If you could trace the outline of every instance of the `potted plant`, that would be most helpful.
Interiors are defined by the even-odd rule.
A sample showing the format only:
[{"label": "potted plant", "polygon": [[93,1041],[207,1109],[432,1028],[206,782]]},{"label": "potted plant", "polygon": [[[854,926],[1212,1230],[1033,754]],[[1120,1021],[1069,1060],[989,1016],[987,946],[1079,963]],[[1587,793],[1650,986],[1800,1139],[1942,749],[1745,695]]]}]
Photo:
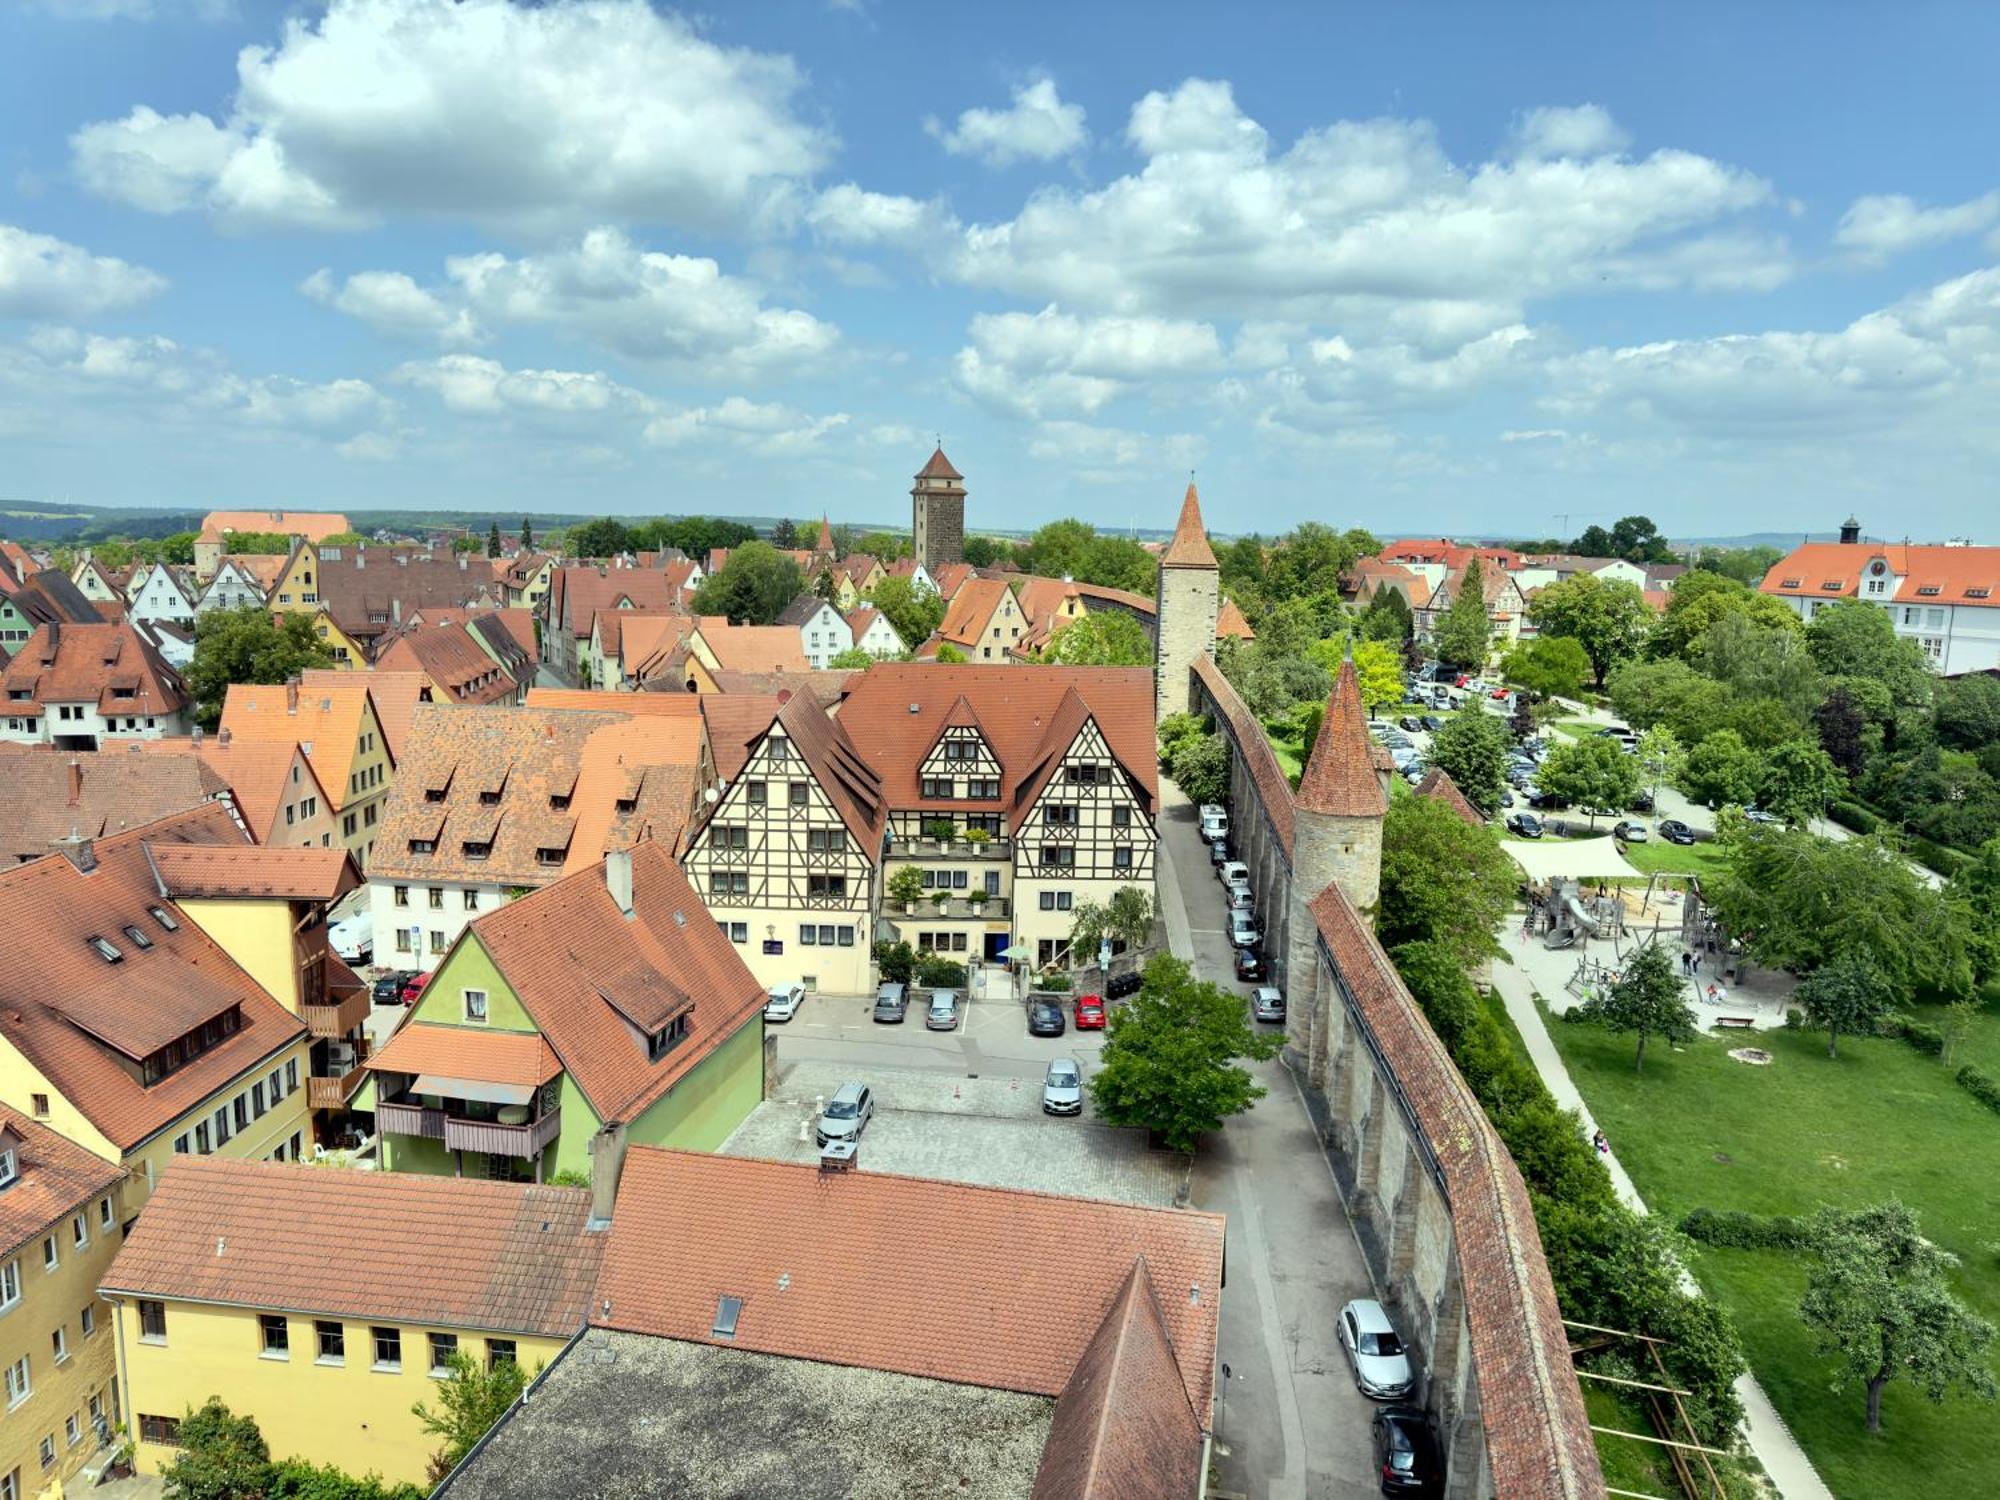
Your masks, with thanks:
[{"label": "potted plant", "polygon": [[977,848],[990,842],[992,836],[989,831],[983,828],[968,828],[963,835],[963,841]]},{"label": "potted plant", "polygon": [[966,899],[975,917],[979,915],[984,905],[989,898],[988,893],[983,887],[975,887],[968,892]]},{"label": "potted plant", "polygon": [[949,915],[950,901],[950,893],[942,888],[935,892],[935,903],[940,916]]},{"label": "potted plant", "polygon": [[926,836],[936,841],[941,846],[948,846],[956,837],[956,825],[953,819],[946,817],[927,819],[923,825]]},{"label": "potted plant", "polygon": [[921,899],[923,891],[921,873],[913,866],[904,866],[896,871],[889,879],[888,887],[891,898],[901,903],[906,914],[914,914],[916,903]]}]

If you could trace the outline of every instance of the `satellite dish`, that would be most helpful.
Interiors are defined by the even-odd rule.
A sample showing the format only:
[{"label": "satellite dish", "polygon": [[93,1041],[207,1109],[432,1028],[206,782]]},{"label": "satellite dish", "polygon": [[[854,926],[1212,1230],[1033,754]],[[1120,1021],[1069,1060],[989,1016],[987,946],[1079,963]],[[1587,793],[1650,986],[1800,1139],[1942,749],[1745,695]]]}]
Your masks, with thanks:
[{"label": "satellite dish", "polygon": [[712,804],[718,802],[721,794],[719,787],[710,787],[704,793],[705,800]]}]

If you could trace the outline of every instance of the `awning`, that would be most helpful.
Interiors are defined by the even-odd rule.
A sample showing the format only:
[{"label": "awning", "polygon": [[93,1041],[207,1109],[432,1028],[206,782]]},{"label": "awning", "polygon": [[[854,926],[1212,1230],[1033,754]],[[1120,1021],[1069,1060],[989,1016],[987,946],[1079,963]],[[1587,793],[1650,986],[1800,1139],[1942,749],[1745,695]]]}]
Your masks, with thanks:
[{"label": "awning", "polygon": [[533,1100],[536,1090],[531,1086],[419,1074],[410,1086],[410,1093],[451,1098],[465,1101],[498,1104],[526,1104]]}]

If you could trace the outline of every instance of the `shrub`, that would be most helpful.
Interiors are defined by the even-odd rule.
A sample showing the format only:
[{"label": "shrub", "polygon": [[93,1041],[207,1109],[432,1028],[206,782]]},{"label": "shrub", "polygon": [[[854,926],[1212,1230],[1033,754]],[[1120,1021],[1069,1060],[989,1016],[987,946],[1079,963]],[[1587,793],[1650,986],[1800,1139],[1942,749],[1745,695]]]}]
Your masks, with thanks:
[{"label": "shrub", "polygon": [[1038,976],[1035,983],[1035,988],[1052,993],[1068,993],[1072,987],[1071,977],[1067,974],[1055,971],[1048,971]]},{"label": "shrub", "polygon": [[1909,839],[1908,853],[1922,864],[1943,877],[1951,878],[1959,874],[1973,863],[1972,857],[1961,851],[1944,846],[1929,839],[1914,836]]},{"label": "shrub", "polygon": [[1946,1042],[1941,1031],[1905,1016],[1893,1015],[1884,1018],[1877,1026],[1877,1035],[1900,1039],[1917,1051],[1933,1057],[1943,1056]]},{"label": "shrub", "polygon": [[917,982],[924,986],[934,988],[961,988],[966,984],[967,972],[964,964],[933,954],[921,956],[916,966]]},{"label": "shrub", "polygon": [[1866,808],[1854,802],[1843,800],[1835,800],[1828,807],[1829,818],[1856,833],[1865,835],[1875,833],[1880,825],[1880,819]]},{"label": "shrub", "polygon": [[1790,1030],[1798,1030],[1803,1028],[1805,1021],[1804,1012],[1796,1007],[1788,1007],[1785,1013],[1784,1022],[1785,1027]]},{"label": "shrub", "polygon": [[883,981],[908,984],[913,980],[916,964],[916,953],[909,942],[878,942],[874,949],[874,956]]},{"label": "shrub", "polygon": [[1981,1071],[1968,1065],[1959,1069],[1954,1077],[1959,1086],[1963,1088],[1991,1110],[2000,1113],[2000,1084]]},{"label": "shrub", "polygon": [[1679,1229],[1690,1238],[1704,1244],[1741,1249],[1800,1249],[1808,1242],[1805,1224],[1789,1215],[1763,1217],[1736,1210],[1717,1211],[1703,1207],[1692,1210],[1680,1222]]}]

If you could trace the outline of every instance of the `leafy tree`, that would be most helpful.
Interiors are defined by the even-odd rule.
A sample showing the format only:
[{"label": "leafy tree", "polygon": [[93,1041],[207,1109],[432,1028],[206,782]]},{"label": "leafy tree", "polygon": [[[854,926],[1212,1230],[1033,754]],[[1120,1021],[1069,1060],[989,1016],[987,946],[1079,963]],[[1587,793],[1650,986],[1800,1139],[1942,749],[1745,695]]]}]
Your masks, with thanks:
[{"label": "leafy tree", "polygon": [[1953,877],[1947,888],[1948,899],[1963,915],[1974,973],[1983,980],[2000,973],[2000,836],[1986,840]]},{"label": "leafy tree", "polygon": [[788,550],[799,547],[799,529],[797,523],[788,518],[777,520],[773,527],[770,540],[775,547]]},{"label": "leafy tree", "polygon": [[[1254,649],[1225,651],[1218,659],[1251,710],[1261,718],[1275,718],[1288,712],[1294,705],[1303,702],[1324,702],[1330,694],[1331,676],[1324,666],[1300,656]],[[1247,672],[1236,663],[1250,663]]]},{"label": "leafy tree", "polygon": [[1150,892],[1137,886],[1119,886],[1106,903],[1086,902],[1075,912],[1070,935],[1071,952],[1093,961],[1101,941],[1108,939],[1135,948],[1144,945],[1152,934],[1156,913],[1155,900]]},{"label": "leafy tree", "polygon": [[454,554],[471,554],[480,552],[485,544],[475,536],[467,536],[454,538],[451,545]]},{"label": "leafy tree", "polygon": [[1593,823],[1598,812],[1615,813],[1631,805],[1641,785],[1639,760],[1607,736],[1592,736],[1553,745],[1535,775],[1539,790],[1586,809]]},{"label": "leafy tree", "polygon": [[1150,666],[1154,660],[1154,645],[1142,626],[1130,615],[1121,610],[1107,609],[1088,613],[1059,630],[1040,656],[1043,662],[1070,665]]},{"label": "leafy tree", "polygon": [[1870,602],[1855,599],[1835,601],[1817,610],[1804,635],[1813,662],[1828,676],[1869,677],[1883,683],[1899,705],[1922,706],[1931,703],[1936,680],[1928,659],[1916,639],[1896,635],[1890,612]]},{"label": "leafy tree", "polygon": [[1673,561],[1673,553],[1651,519],[1644,516],[1629,516],[1621,519],[1609,530],[1597,525],[1590,526],[1566,549],[1583,556],[1617,558],[1636,563],[1667,563]]},{"label": "leafy tree", "polygon": [[907,941],[878,942],[873,951],[882,980],[907,984],[912,981],[916,964],[915,951]]},{"label": "leafy tree", "polygon": [[1743,616],[1757,624],[1802,633],[1805,624],[1784,600],[1756,592],[1720,574],[1708,571],[1691,571],[1680,576],[1671,589],[1664,614],[1647,640],[1648,653],[1655,657],[1685,657],[1714,624],[1726,616]]},{"label": "leafy tree", "polygon": [[486,555],[490,558],[499,558],[502,554],[502,542],[497,519],[491,522],[486,547]]},{"label": "leafy tree", "polygon": [[838,653],[829,660],[828,667],[832,670],[864,670],[875,664],[877,659],[873,654],[863,648],[856,646]]},{"label": "leafy tree", "polygon": [[1400,648],[1401,644],[1412,637],[1414,630],[1414,618],[1408,602],[1401,590],[1387,583],[1378,586],[1362,619],[1361,634],[1366,640],[1390,642]]},{"label": "leafy tree", "polygon": [[1661,785],[1677,783],[1684,771],[1687,753],[1671,730],[1662,725],[1646,731],[1640,738],[1636,747],[1636,758],[1646,785],[1655,802]]},{"label": "leafy tree", "polygon": [[1838,1393],[1860,1384],[1866,1395],[1866,1429],[1880,1432],[1883,1389],[1899,1377],[1914,1384],[1935,1404],[1961,1389],[1990,1402],[1997,1392],[1987,1352],[1994,1339],[1994,1327],[1955,1298],[1947,1278],[1958,1259],[1924,1238],[1916,1213],[1896,1199],[1856,1211],[1823,1206],[1808,1223],[1808,1242],[1815,1259],[1799,1309],[1801,1319],[1814,1336],[1818,1353],[1835,1357],[1831,1388]]},{"label": "leafy tree", "polygon": [[1756,753],[1749,749],[1734,729],[1721,729],[1705,737],[1686,756],[1677,786],[1692,800],[1714,808],[1726,804],[1747,805],[1755,799],[1762,776],[1762,764]]},{"label": "leafy tree", "polygon": [[1213,726],[1203,715],[1183,712],[1170,715],[1160,721],[1157,729],[1161,763],[1164,767],[1170,762],[1174,752],[1181,744],[1208,735]]},{"label": "leafy tree", "polygon": [[1207,734],[1199,738],[1183,741],[1174,752],[1168,769],[1170,775],[1185,796],[1195,804],[1227,802],[1230,781],[1230,754],[1228,746],[1219,734]]},{"label": "leafy tree", "polygon": [[411,1407],[426,1432],[441,1439],[444,1445],[432,1458],[433,1473],[439,1478],[460,1461],[520,1397],[529,1377],[514,1360],[501,1360],[488,1365],[472,1358],[463,1350],[455,1350],[448,1358],[449,1375],[435,1387],[436,1409],[420,1401]]},{"label": "leafy tree", "polygon": [[935,659],[942,664],[958,664],[966,662],[968,658],[965,652],[950,642],[944,642],[939,647]]},{"label": "leafy tree", "polygon": [[254,1417],[236,1415],[218,1397],[211,1397],[199,1410],[190,1410],[180,1423],[178,1452],[162,1473],[167,1500],[262,1500],[271,1469],[269,1448]]},{"label": "leafy tree", "polygon": [[909,555],[913,550],[911,538],[907,533],[878,530],[872,530],[858,537],[854,543],[852,551],[881,559],[885,564]]},{"label": "leafy tree", "polygon": [[215,610],[197,617],[194,657],[182,676],[196,704],[196,721],[211,730],[219,723],[227,688],[231,683],[272,684],[285,682],[305,669],[334,665],[329,647],[315,636],[311,617],[301,612],[287,612],[276,618],[254,604],[238,610]]},{"label": "leafy tree", "polygon": [[1305,521],[1273,545],[1263,559],[1263,588],[1270,598],[1280,601],[1314,595],[1338,596],[1340,578],[1363,556],[1379,552],[1380,542],[1361,528],[1340,533],[1321,523]]},{"label": "leafy tree", "polygon": [[1593,669],[1590,660],[1579,642],[1568,637],[1539,637],[1533,641],[1519,643],[1509,650],[1502,662],[1502,671],[1507,681],[1530,692],[1549,697],[1576,698]]},{"label": "leafy tree", "polygon": [[1781,561],[1785,554],[1777,548],[1765,545],[1743,548],[1706,548],[1697,553],[1691,564],[1691,569],[1715,573],[1756,589],[1771,568]]},{"label": "leafy tree", "polygon": [[2000,741],[2000,678],[1984,673],[1968,673],[1959,677],[1939,680],[1934,689],[1934,722],[1938,741],[1945,747],[1976,751]]},{"label": "leafy tree", "polygon": [[1469,708],[1453,714],[1431,739],[1431,762],[1447,773],[1474,807],[1490,817],[1498,811],[1508,763],[1511,735],[1499,719],[1479,708]]},{"label": "leafy tree", "polygon": [[836,583],[831,565],[823,565],[813,582],[812,592],[822,600],[832,600],[836,591]]},{"label": "leafy tree", "polygon": [[885,575],[871,592],[870,601],[889,621],[903,641],[913,649],[934,634],[944,618],[947,604],[935,591],[918,586],[908,576]]},{"label": "leafy tree", "polygon": [[1417,1000],[1435,1032],[1454,1055],[1476,1027],[1480,1016],[1479,993],[1466,973],[1462,959],[1448,945],[1432,942],[1411,942],[1395,948],[1390,956],[1413,997]]},{"label": "leafy tree", "polygon": [[607,558],[628,550],[630,543],[629,530],[623,523],[611,518],[600,518],[567,527],[564,534],[564,550],[570,558]]},{"label": "leafy tree", "polygon": [[1657,1036],[1671,1043],[1685,1043],[1694,1039],[1699,1032],[1683,978],[1675,973],[1665,948],[1656,942],[1647,944],[1628,957],[1622,975],[1607,989],[1603,989],[1577,1010],[1581,1018],[1601,1024],[1612,1033],[1636,1033],[1635,1072],[1643,1072],[1643,1058],[1648,1038]]},{"label": "leafy tree", "polygon": [[534,545],[534,538],[530,518],[523,516],[519,537],[521,546],[524,551],[532,549]]},{"label": "leafy tree", "polygon": [[981,568],[993,566],[1000,562],[1013,559],[1013,548],[1004,541],[983,535],[965,537],[963,552],[963,560],[972,566]]},{"label": "leafy tree", "polygon": [[1670,729],[1684,745],[1694,745],[1716,728],[1728,709],[1728,689],[1678,659],[1658,661],[1627,661],[1613,670],[1605,683],[1615,712],[1627,723],[1641,730],[1661,724]]},{"label": "leafy tree", "polygon": [[1758,794],[1759,807],[1801,827],[1822,814],[1826,805],[1843,789],[1839,771],[1825,751],[1816,744],[1801,739],[1784,742],[1765,753]]},{"label": "leafy tree", "polygon": [[1807,976],[1795,989],[1794,998],[1812,1025],[1827,1029],[1829,1059],[1837,1059],[1837,1035],[1843,1031],[1856,1035],[1868,1035],[1897,1005],[1897,996],[1868,954],[1848,950]]},{"label": "leafy tree", "polygon": [[1050,577],[1067,577],[1084,582],[1149,594],[1153,592],[1158,567],[1155,558],[1132,538],[1100,534],[1090,523],[1067,517],[1039,529],[1021,551],[1021,563],[1029,572]]},{"label": "leafy tree", "polygon": [[696,614],[727,616],[733,624],[770,625],[791,601],[803,591],[803,577],[796,562],[769,544],[754,540],[733,548],[722,570],[707,577],[696,591],[694,603]]},{"label": "leafy tree", "polygon": [[1405,691],[1398,649],[1385,642],[1365,639],[1354,646],[1353,653],[1358,686],[1365,706],[1371,713],[1382,707],[1402,702]]},{"label": "leafy tree", "polygon": [[197,534],[191,530],[167,534],[153,542],[139,545],[147,560],[185,566],[192,564],[194,544]]},{"label": "leafy tree", "polygon": [[1639,587],[1621,580],[1606,581],[1590,574],[1579,574],[1539,590],[1527,609],[1541,636],[1575,639],[1589,658],[1596,685],[1603,686],[1612,667],[1636,655],[1652,622],[1652,611]]},{"label": "leafy tree", "polygon": [[1866,721],[1853,695],[1844,684],[1832,688],[1814,712],[1814,726],[1822,749],[1836,768],[1851,780],[1863,770]]},{"label": "leafy tree", "polygon": [[1484,596],[1483,567],[1476,557],[1468,563],[1455,597],[1434,626],[1434,644],[1439,660],[1454,666],[1471,669],[1484,665],[1490,643],[1491,625]]},{"label": "leafy tree", "polygon": [[1111,1015],[1098,1070],[1090,1082],[1097,1114],[1111,1125],[1140,1126],[1158,1136],[1170,1151],[1193,1152],[1201,1135],[1221,1128],[1229,1116],[1244,1112],[1265,1093],[1238,1060],[1273,1057],[1282,1038],[1251,1029],[1241,999],[1213,984],[1196,980],[1186,962],[1162,955],[1147,963],[1140,992]]},{"label": "leafy tree", "polygon": [[1493,930],[1511,903],[1520,880],[1518,869],[1503,851],[1492,828],[1471,826],[1444,803],[1427,797],[1392,797],[1385,817],[1377,932],[1387,948],[1413,942],[1441,942],[1469,969],[1493,951]]},{"label": "leafy tree", "polygon": [[272,1465],[262,1500],[425,1500],[426,1488],[406,1482],[389,1484],[373,1473],[358,1479],[331,1465],[318,1465],[302,1459],[281,1459]]}]

